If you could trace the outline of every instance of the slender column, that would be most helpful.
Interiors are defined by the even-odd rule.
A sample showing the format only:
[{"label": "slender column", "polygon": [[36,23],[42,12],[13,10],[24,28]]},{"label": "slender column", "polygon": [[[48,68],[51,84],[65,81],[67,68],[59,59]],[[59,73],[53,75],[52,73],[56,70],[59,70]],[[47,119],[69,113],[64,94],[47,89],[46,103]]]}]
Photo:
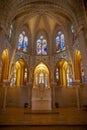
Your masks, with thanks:
[{"label": "slender column", "polygon": [[4,87],[3,85],[4,90],[3,103],[3,110],[6,110],[6,105],[7,95],[7,91],[9,83],[8,81],[4,81]]},{"label": "slender column", "polygon": [[76,94],[77,106],[78,111],[80,108],[80,100],[79,89],[79,85],[77,85],[76,88]]},{"label": "slender column", "polygon": [[5,85],[4,89],[4,93],[3,106],[3,110],[6,110],[6,103],[7,91],[7,87]]},{"label": "slender column", "polygon": [[51,92],[52,104],[52,108],[55,108],[55,87],[56,85],[53,81],[51,84]]},{"label": "slender column", "polygon": [[75,80],[73,83],[74,86],[75,84],[76,96],[76,100],[77,108],[79,111],[80,107],[80,93],[79,93],[80,81],[79,80]]},{"label": "slender column", "polygon": [[28,83],[27,85],[28,89],[28,107],[31,108],[32,104],[32,83]]},{"label": "slender column", "polygon": [[87,57],[87,47],[85,38],[83,30],[82,29],[79,35],[79,48],[81,52],[82,57],[82,61],[84,68],[85,75],[86,77],[86,81],[87,79],[87,59],[86,61]]}]

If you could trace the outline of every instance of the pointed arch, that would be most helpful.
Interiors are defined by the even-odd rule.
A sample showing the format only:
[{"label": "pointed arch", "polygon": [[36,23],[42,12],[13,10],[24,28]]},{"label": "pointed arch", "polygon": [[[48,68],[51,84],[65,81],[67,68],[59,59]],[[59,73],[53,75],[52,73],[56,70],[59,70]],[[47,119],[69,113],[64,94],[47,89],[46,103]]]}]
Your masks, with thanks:
[{"label": "pointed arch", "polygon": [[26,84],[28,81],[28,68],[27,64],[24,59],[21,58],[17,60],[14,66],[13,71],[13,77],[11,79],[11,84],[9,85],[14,86],[16,86],[14,85],[19,86],[26,85]]},{"label": "pointed arch", "polygon": [[3,81],[8,79],[9,71],[10,59],[9,50],[6,48],[7,49],[3,50],[1,60],[2,58],[2,65],[1,69],[2,67],[1,74],[1,79],[2,83]]},{"label": "pointed arch", "polygon": [[75,78],[76,80],[80,80],[81,83],[82,81],[81,68],[81,63],[82,57],[80,51],[76,49],[74,53],[74,66]]},{"label": "pointed arch", "polygon": [[61,59],[57,62],[56,69],[56,80],[58,84],[58,85],[63,86],[71,86],[72,84],[71,70],[69,65],[67,61],[65,59]]},{"label": "pointed arch", "polygon": [[47,88],[51,87],[50,86],[49,77],[49,70],[47,66],[42,62],[41,62],[35,67],[34,72],[34,80],[33,87],[37,87],[41,84],[45,84],[43,85]]}]

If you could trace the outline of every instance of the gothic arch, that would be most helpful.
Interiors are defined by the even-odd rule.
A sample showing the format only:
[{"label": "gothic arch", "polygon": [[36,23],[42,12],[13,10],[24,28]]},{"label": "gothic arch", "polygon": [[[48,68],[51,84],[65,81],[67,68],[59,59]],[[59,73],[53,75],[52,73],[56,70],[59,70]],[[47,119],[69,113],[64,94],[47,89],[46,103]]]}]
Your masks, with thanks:
[{"label": "gothic arch", "polygon": [[60,76],[56,78],[58,78],[57,82],[59,84],[57,85],[64,86],[71,86],[72,84],[72,74],[71,69],[68,63],[68,61],[62,58],[63,59],[61,59],[57,62],[55,71],[55,73],[57,68],[58,70],[58,75],[54,75],[56,76]]},{"label": "gothic arch", "polygon": [[[27,3],[26,10],[24,10],[24,7],[22,3],[22,7],[20,2],[20,6],[19,11],[18,11],[15,5],[14,3],[14,5],[15,11],[10,18],[10,19],[14,20],[12,19],[17,18],[20,16],[22,16],[22,13],[24,16],[27,12],[28,10],[29,12],[29,8],[32,13],[32,9],[35,9],[35,12],[39,11],[38,10],[38,9],[41,10],[41,9],[44,10],[44,8],[46,8],[45,9],[45,11],[47,7],[48,8],[49,10],[49,6],[50,4],[50,11],[51,9],[54,10],[52,9],[56,10],[57,9],[59,13],[62,12],[64,12],[65,17],[68,17],[70,20],[75,22],[77,26],[77,22],[75,16],[75,15],[72,11],[71,9],[70,11],[70,8],[66,6],[67,7],[63,7],[63,3],[62,6],[60,1],[58,4],[58,1],[55,5],[54,2],[46,2],[42,1],[44,2],[39,2],[40,3],[40,7],[38,3],[38,2],[30,2],[32,3],[29,2]],[[45,5],[43,6],[43,3]],[[31,3],[31,7],[30,5]],[[72,17],[71,15],[72,13]],[[44,6],[47,6],[45,7]],[[19,15],[18,13],[19,12]]]},{"label": "gothic arch", "polygon": [[10,57],[8,48],[7,48],[3,50],[1,60],[2,58],[2,65],[1,69],[2,67],[1,72],[1,80],[3,83],[4,80],[8,80],[9,74],[9,69],[10,61]]},{"label": "gothic arch", "polygon": [[[41,83],[45,85],[45,87],[49,88],[50,86],[50,80],[51,76],[50,78],[50,72],[48,67],[45,63],[44,65],[44,62],[40,62],[34,67],[33,74],[34,79],[33,82],[33,87],[37,87],[40,85],[38,84],[42,84]],[[43,74],[42,78],[43,76],[43,78],[41,81],[40,74]],[[38,76],[39,76],[37,82],[36,80],[36,76]],[[45,77],[47,74],[47,78]],[[37,74],[38,75],[36,75],[36,74]],[[42,80],[43,80],[43,81],[42,82]]]},{"label": "gothic arch", "polygon": [[80,51],[76,49],[74,52],[74,70],[75,76],[75,80],[79,80],[81,83],[82,81],[81,68],[81,63],[82,59],[81,52]]},{"label": "gothic arch", "polygon": [[22,86],[27,84],[29,75],[28,70],[28,66],[26,62],[23,58],[19,58],[15,63],[12,69],[13,73],[12,71],[11,81],[10,85],[13,86]]}]

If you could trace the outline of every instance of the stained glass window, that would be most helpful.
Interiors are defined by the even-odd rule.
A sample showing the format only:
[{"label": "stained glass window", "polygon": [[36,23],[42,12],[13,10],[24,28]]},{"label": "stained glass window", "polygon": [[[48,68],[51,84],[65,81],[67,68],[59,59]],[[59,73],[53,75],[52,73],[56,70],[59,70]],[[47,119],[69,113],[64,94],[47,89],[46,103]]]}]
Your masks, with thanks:
[{"label": "stained glass window", "polygon": [[12,78],[11,76],[10,86],[15,86],[16,84],[16,69],[14,67]]},{"label": "stained glass window", "polygon": [[70,69],[67,69],[67,86],[72,86],[72,78],[70,74]]},{"label": "stained glass window", "polygon": [[82,82],[86,82],[84,70],[83,64],[81,62],[81,72],[82,78]]},{"label": "stained glass window", "polygon": [[13,29],[12,23],[10,26],[9,33],[9,40],[10,40],[12,35]]},{"label": "stained glass window", "polygon": [[37,77],[39,77],[37,73],[35,79],[35,81],[36,85],[40,84],[37,82],[39,82],[39,78]]},{"label": "stained glass window", "polygon": [[27,68],[25,68],[24,77],[24,82],[26,85],[28,76]]},{"label": "stained glass window", "polygon": [[61,31],[59,31],[56,38],[56,52],[59,52],[65,50],[65,43],[64,38],[64,34],[61,33]]},{"label": "stained glass window", "polygon": [[58,82],[59,78],[59,71],[57,67],[56,72],[56,79]]},{"label": "stained glass window", "polygon": [[44,36],[39,36],[41,37],[37,40],[36,45],[36,53],[39,55],[47,55],[47,40],[42,37]]},{"label": "stained glass window", "polygon": [[28,46],[28,37],[26,36],[24,31],[19,35],[18,42],[18,50],[20,50],[24,52],[27,52]]},{"label": "stained glass window", "polygon": [[44,84],[44,73],[40,73],[39,77],[40,79],[39,80],[39,84],[42,83]]},{"label": "stained glass window", "polygon": [[71,27],[72,37],[72,46],[75,42],[75,32],[73,24]]},{"label": "stained glass window", "polygon": [[46,72],[45,77],[45,86],[48,87],[48,74]]}]

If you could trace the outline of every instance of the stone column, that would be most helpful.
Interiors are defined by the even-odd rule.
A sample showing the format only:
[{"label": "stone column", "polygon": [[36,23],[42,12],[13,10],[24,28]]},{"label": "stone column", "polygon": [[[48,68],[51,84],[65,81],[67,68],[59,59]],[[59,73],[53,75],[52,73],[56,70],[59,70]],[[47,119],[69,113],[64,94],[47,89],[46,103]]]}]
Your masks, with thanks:
[{"label": "stone column", "polygon": [[83,30],[82,29],[79,35],[79,47],[82,57],[82,61],[84,69],[85,76],[86,78],[86,82],[87,80],[87,47],[85,38]]},{"label": "stone column", "polygon": [[33,87],[32,82],[29,82],[28,85],[28,100],[29,108],[32,108],[32,85]]},{"label": "stone column", "polygon": [[74,87],[75,85],[76,93],[76,100],[77,108],[79,111],[80,107],[80,90],[79,92],[80,86],[80,80],[74,80],[73,83]]},{"label": "stone column", "polygon": [[6,104],[7,92],[7,88],[8,87],[4,86],[4,93],[3,106],[3,110],[6,110]]},{"label": "stone column", "polygon": [[6,111],[6,104],[7,96],[7,92],[9,84],[9,81],[7,80],[4,81],[4,87],[3,85],[4,90],[3,101],[3,107],[2,105],[4,111],[5,109]]},{"label": "stone column", "polygon": [[52,82],[51,85],[51,94],[52,98],[51,96],[52,100],[52,108],[55,108],[55,91],[56,83]]}]

